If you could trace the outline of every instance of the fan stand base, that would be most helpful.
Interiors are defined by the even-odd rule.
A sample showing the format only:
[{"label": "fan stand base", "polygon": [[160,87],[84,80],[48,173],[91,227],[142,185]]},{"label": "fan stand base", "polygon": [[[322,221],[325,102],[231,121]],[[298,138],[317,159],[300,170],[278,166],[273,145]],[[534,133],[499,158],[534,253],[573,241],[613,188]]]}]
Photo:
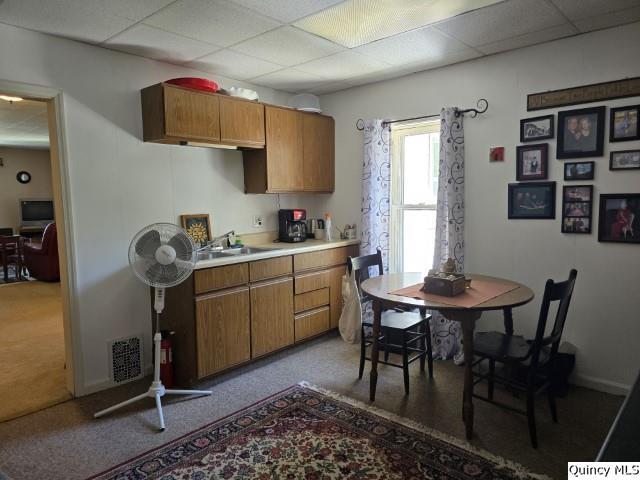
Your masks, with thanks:
[{"label": "fan stand base", "polygon": [[190,390],[166,389],[160,380],[160,350],[161,334],[157,331],[154,336],[155,359],[154,364],[154,378],[147,392],[134,397],[105,409],[94,414],[94,418],[99,418],[121,408],[141,400],[148,397],[155,398],[155,402],[159,417],[159,432],[165,431],[164,417],[161,399],[165,394],[172,395],[211,395],[213,391],[207,390]]}]

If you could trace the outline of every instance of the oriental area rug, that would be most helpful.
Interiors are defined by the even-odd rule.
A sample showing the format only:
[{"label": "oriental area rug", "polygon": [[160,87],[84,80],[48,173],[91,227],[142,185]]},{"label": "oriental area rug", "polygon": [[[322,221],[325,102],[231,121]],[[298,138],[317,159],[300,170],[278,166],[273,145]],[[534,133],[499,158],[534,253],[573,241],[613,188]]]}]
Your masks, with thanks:
[{"label": "oriental area rug", "polygon": [[392,480],[397,479],[524,479],[541,477],[530,474],[522,467],[477,449],[466,443],[365,404],[307,384],[301,383],[244,409],[93,477],[97,480],[153,479],[166,480],[242,479],[311,479],[315,480],[334,479]]}]

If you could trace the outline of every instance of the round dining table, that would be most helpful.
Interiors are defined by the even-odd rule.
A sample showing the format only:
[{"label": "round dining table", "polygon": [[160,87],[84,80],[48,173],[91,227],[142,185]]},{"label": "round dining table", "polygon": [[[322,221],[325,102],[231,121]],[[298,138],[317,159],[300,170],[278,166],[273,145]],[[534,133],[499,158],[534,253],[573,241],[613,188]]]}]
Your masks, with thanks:
[{"label": "round dining table", "polygon": [[526,304],[534,298],[534,293],[529,287],[506,279],[474,274],[464,274],[473,281],[477,279],[497,282],[515,287],[511,290],[472,307],[466,308],[428,300],[398,295],[390,293],[423,282],[423,273],[389,273],[367,279],[361,283],[361,291],[371,299],[374,317],[373,322],[370,383],[370,400],[375,401],[379,352],[379,340],[382,311],[400,306],[419,309],[422,313],[426,310],[437,311],[449,320],[459,322],[462,328],[464,359],[463,419],[467,438],[471,439],[473,435],[473,404],[472,400],[473,384],[472,360],[474,350],[473,346],[475,322],[479,319],[484,311],[497,310],[505,310],[505,328],[510,335],[513,331],[511,313],[511,308]]}]

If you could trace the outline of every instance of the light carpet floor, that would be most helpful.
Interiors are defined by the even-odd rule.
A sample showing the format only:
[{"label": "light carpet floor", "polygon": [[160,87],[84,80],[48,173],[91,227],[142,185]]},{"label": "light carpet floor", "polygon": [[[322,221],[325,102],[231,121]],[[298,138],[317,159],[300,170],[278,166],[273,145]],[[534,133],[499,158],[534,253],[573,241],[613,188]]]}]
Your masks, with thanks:
[{"label": "light carpet floor", "polygon": [[0,422],[12,418],[42,409],[71,398],[65,386],[65,374],[64,370],[65,352],[60,284],[34,281],[0,285],[0,390],[2,397],[0,404]]},{"label": "light carpet floor", "polygon": [[[205,425],[303,380],[364,402],[368,401],[369,379],[357,380],[359,347],[345,343],[335,336],[326,336],[200,385],[214,388],[213,396],[191,399],[168,399],[165,410],[166,432],[156,433],[157,417],[151,398],[98,420],[91,418],[94,412],[147,390],[147,380],[66,402],[36,413],[0,424],[0,469],[15,480],[40,478],[69,480],[86,478]],[[475,437],[471,443],[496,455],[522,464],[532,471],[558,478],[566,478],[567,461],[593,461],[623,398],[575,387],[566,398],[558,399],[559,424],[552,423],[544,398],[537,405],[539,449],[530,447],[526,417],[475,400]],[[411,394],[405,397],[401,370],[384,366],[380,368],[376,406],[464,440],[464,428],[461,418],[463,369],[449,362],[437,361],[434,366],[434,380],[420,375],[418,365],[414,363],[411,369]],[[496,398],[506,401],[514,400],[505,392],[496,390]]]}]

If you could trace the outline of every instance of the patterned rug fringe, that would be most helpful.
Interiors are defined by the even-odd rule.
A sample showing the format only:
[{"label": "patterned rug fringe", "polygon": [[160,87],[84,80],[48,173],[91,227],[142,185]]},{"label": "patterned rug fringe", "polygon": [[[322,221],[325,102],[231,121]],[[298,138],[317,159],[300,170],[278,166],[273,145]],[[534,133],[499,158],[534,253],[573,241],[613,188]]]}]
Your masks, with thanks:
[{"label": "patterned rug fringe", "polygon": [[333,391],[311,384],[306,381],[302,381],[297,384],[302,387],[310,389],[341,402],[348,404],[356,408],[364,410],[391,421],[412,429],[426,434],[465,450],[469,451],[481,457],[498,465],[499,468],[508,468],[521,478],[545,480],[553,480],[545,475],[532,473],[525,467],[515,462],[503,458],[473,445],[467,441],[439,431],[410,419],[397,415],[364,402],[354,399]]}]

